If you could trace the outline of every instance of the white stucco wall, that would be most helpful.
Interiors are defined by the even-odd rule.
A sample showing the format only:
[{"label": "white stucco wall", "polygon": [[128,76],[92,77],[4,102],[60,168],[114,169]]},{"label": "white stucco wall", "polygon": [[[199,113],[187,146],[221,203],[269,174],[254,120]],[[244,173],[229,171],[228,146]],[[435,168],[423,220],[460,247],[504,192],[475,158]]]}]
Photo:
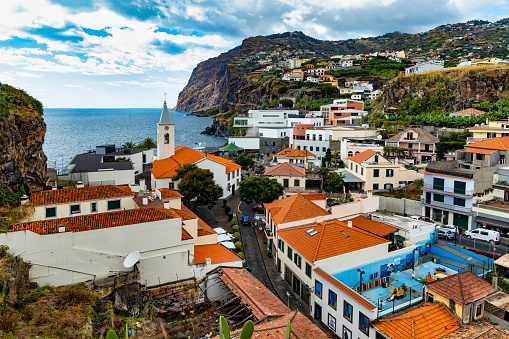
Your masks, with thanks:
[{"label": "white stucco wall", "polygon": [[106,170],[100,170],[96,172],[86,172],[82,173],[83,177],[87,177],[86,182],[82,180],[85,185],[94,186],[102,185],[107,184],[122,185],[135,184],[135,169],[127,170],[116,170],[108,169]]},{"label": "white stucco wall", "polygon": [[258,137],[229,137],[228,139],[228,143],[232,143],[236,145],[245,149],[259,150],[259,144],[260,138]]}]

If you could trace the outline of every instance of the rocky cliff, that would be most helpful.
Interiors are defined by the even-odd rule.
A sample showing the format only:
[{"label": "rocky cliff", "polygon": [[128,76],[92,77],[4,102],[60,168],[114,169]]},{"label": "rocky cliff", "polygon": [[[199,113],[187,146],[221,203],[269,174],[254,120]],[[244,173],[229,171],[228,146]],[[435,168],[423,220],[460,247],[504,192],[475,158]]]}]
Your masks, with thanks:
[{"label": "rocky cliff", "polygon": [[0,88],[0,188],[9,188],[16,189],[22,184],[30,185],[42,182],[46,174],[46,157],[43,151],[42,147],[46,130],[46,125],[42,117],[42,104],[22,91],[4,84]]},{"label": "rocky cliff", "polygon": [[472,107],[476,104],[487,101],[494,102],[509,95],[509,66],[501,65],[494,66],[454,68],[402,77],[391,80],[384,89],[382,97],[383,104],[387,107],[399,107],[405,100],[430,97],[434,96],[440,100],[443,100],[443,107],[447,111],[457,111]]}]

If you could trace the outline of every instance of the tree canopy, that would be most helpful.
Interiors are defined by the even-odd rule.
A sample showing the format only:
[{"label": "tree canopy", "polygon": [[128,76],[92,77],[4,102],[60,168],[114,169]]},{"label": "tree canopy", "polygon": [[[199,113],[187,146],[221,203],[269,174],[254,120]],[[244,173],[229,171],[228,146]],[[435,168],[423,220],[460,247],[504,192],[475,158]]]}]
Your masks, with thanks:
[{"label": "tree canopy", "polygon": [[250,177],[240,182],[239,187],[239,195],[242,201],[249,204],[253,201],[259,204],[271,202],[275,200],[280,196],[283,195],[284,187],[279,183],[275,180],[270,179],[266,177]]},{"label": "tree canopy", "polygon": [[[177,174],[172,179],[182,175],[180,183],[178,185],[178,190],[183,196],[184,203],[187,205],[191,204],[195,207],[199,205],[209,204],[219,199],[222,195],[223,192],[222,187],[215,183],[213,173],[208,170],[198,168],[193,163],[192,165],[186,164],[180,168],[181,172],[177,171]],[[181,169],[187,167],[183,170]]]},{"label": "tree canopy", "polygon": [[152,138],[148,137],[141,142],[142,143],[137,144],[131,141],[128,141],[123,144],[122,143],[122,147],[129,149],[135,149],[133,148],[144,149],[150,149],[158,147],[156,143]]},{"label": "tree canopy", "polygon": [[179,167],[176,171],[176,173],[171,179],[174,181],[178,181],[178,180],[183,178],[188,172],[198,169],[197,165],[195,164],[188,164],[190,163],[182,165],[180,168]]},{"label": "tree canopy", "polygon": [[254,165],[254,162],[252,158],[248,156],[241,154],[237,156],[232,160],[235,162],[235,163],[241,166],[243,170],[247,170],[248,168],[249,167]]},{"label": "tree canopy", "polygon": [[344,175],[336,173],[337,172],[332,172],[323,177],[323,181],[324,189],[326,192],[339,193],[342,191],[343,187],[343,183]]}]

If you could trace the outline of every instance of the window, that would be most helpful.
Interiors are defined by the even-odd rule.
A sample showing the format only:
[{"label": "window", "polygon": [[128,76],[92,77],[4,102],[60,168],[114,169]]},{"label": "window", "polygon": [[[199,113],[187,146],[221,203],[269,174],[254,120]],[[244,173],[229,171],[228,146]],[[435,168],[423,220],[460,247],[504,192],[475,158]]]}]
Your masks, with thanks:
[{"label": "window", "polygon": [[295,179],[294,182],[294,186],[300,186],[300,180],[299,179]]},{"label": "window", "polygon": [[366,335],[369,336],[369,327],[368,323],[369,319],[365,315],[360,312],[359,313],[359,330]]},{"label": "window", "polygon": [[76,214],[80,213],[81,210],[80,205],[81,204],[74,204],[76,205],[71,205],[70,208],[70,212],[71,216],[72,214]]},{"label": "window", "polygon": [[352,336],[352,334],[351,332],[347,327],[343,326],[343,339],[350,339],[354,338]]},{"label": "window", "polygon": [[350,162],[350,169],[353,170],[353,164],[354,163]]},{"label": "window", "polygon": [[484,160],[485,156],[484,154],[476,154],[476,160],[477,160],[481,161]]},{"label": "window", "polygon": [[116,210],[121,208],[121,201],[119,200],[110,200],[112,201],[108,201],[108,210]]},{"label": "window", "polygon": [[378,158],[379,158],[377,154],[374,158],[374,162],[377,163],[378,163]]},{"label": "window", "polygon": [[353,306],[348,303],[349,302],[344,301],[343,316],[346,319],[350,322],[352,322],[353,312]]},{"label": "window", "polygon": [[335,311],[337,307],[337,294],[331,290],[329,290],[329,292],[328,305],[334,309]]},{"label": "window", "polygon": [[373,184],[373,190],[378,190],[379,188],[379,184]]},{"label": "window", "polygon": [[230,178],[230,173],[228,173],[227,175],[227,179],[229,182]]},{"label": "window", "polygon": [[315,303],[315,307],[314,318],[320,321],[321,321],[322,315],[322,307],[319,305]]},{"label": "window", "polygon": [[444,195],[442,194],[436,194],[436,192],[433,196],[433,200],[439,202],[444,202]]},{"label": "window", "polygon": [[379,177],[379,169],[374,169],[373,172],[373,177]]},{"label": "window", "polygon": [[301,258],[302,260],[301,256],[296,253],[294,255],[294,261],[295,265],[299,268],[301,268]]},{"label": "window", "polygon": [[315,280],[315,295],[321,299],[322,299],[322,293],[323,285],[319,281]]},{"label": "window", "polygon": [[454,193],[461,194],[465,195],[466,193],[466,182],[458,181],[454,181]]},{"label": "window", "polygon": [[322,147],[322,152],[326,152],[326,147]]},{"label": "window", "polygon": [[45,217],[48,218],[56,217],[56,207],[48,207],[47,209],[46,207],[45,213]]},{"label": "window", "polygon": [[91,205],[91,213],[94,213],[98,211],[97,206],[97,202],[92,202]]},{"label": "window", "polygon": [[388,183],[384,185],[384,189],[387,190],[391,190],[393,187],[393,185],[389,183]]},{"label": "window", "polygon": [[336,318],[329,313],[328,316],[328,324],[329,328],[331,328],[335,333],[336,329]]},{"label": "window", "polygon": [[232,179],[235,178],[235,171],[230,172],[232,173]]},{"label": "window", "polygon": [[394,175],[394,170],[392,169],[386,169],[386,177],[393,177]]},{"label": "window", "polygon": [[434,295],[428,292],[426,294],[426,302],[428,302],[433,303],[434,299]]},{"label": "window", "polygon": [[322,135],[319,135],[319,141],[322,141]]},{"label": "window", "polygon": [[355,172],[358,173],[358,165],[356,165],[355,169],[356,167]]},{"label": "window", "polygon": [[310,151],[313,151],[313,148],[315,147],[311,146],[310,147]]},{"label": "window", "polygon": [[306,262],[305,268],[305,272],[308,277],[311,278],[311,274],[312,268],[310,264]]},{"label": "window", "polygon": [[293,251],[292,248],[290,248],[289,246],[287,247],[288,251],[287,255],[290,260],[291,260],[293,255]]},{"label": "window", "polygon": [[476,317],[480,317],[482,312],[482,304],[478,304],[476,307]]},{"label": "window", "polygon": [[265,142],[265,146],[275,146],[275,142]]},{"label": "window", "polygon": [[278,239],[278,248],[283,254],[284,252],[284,242],[280,239]]},{"label": "window", "polygon": [[365,174],[363,173],[364,171],[362,166],[361,169],[361,175]]},{"label": "window", "polygon": [[460,198],[454,197],[454,202],[453,200],[454,205],[459,206],[465,207],[465,201],[467,200]]},{"label": "window", "polygon": [[440,178],[433,178],[433,189],[438,190],[444,191],[444,179]]},{"label": "window", "polygon": [[169,134],[167,133],[165,134],[164,135],[164,144],[169,144]]},{"label": "window", "polygon": [[172,189],[174,189],[175,185],[174,187],[174,182],[170,182],[169,184],[169,188]]}]

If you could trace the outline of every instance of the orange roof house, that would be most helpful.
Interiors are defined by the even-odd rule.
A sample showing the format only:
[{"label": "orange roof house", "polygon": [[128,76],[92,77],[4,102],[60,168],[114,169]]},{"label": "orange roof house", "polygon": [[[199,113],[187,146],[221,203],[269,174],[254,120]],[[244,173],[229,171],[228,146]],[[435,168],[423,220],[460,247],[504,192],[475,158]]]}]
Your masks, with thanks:
[{"label": "orange roof house", "polygon": [[130,188],[126,186],[108,185],[102,186],[95,186],[76,188],[72,188],[52,190],[36,192],[32,193],[31,201],[34,206],[50,205],[68,203],[82,201],[98,200],[121,197],[135,196],[137,193],[132,192]]},{"label": "orange roof house", "polygon": [[271,203],[264,204],[264,206],[275,226],[284,223],[294,222],[323,216],[328,216],[329,214],[326,210],[318,206],[314,203],[307,199],[302,194],[298,193],[294,195]]},{"label": "orange roof house", "polygon": [[385,237],[388,235],[397,231],[397,228],[368,218],[361,215],[356,217],[348,220],[352,221],[354,227],[359,228],[363,230],[381,237]]},{"label": "orange roof house", "polygon": [[349,227],[347,222],[335,220],[325,222],[320,222],[316,224],[286,229],[278,231],[278,236],[299,253],[311,263],[321,260],[357,251],[371,247],[391,243],[389,241],[357,228]]},{"label": "orange roof house", "polygon": [[210,245],[203,245],[194,247],[194,264],[205,264],[207,258],[210,258],[211,264],[217,264],[236,261],[241,261],[243,260],[231,251],[221,244],[212,244]]},{"label": "orange roof house", "polygon": [[187,147],[179,146],[175,148],[175,155],[162,160],[156,160],[152,163],[154,167],[150,170],[156,179],[161,178],[170,178],[175,175],[178,168],[185,164],[194,164],[205,158],[207,158],[220,163],[226,165],[225,173],[229,173],[233,171],[241,168],[241,166],[229,160],[211,154],[207,154]]},{"label": "orange roof house", "polygon": [[493,138],[473,143],[468,144],[468,148],[469,147],[477,149],[498,150],[509,150],[509,137],[495,137],[497,138]]},{"label": "orange roof house", "polygon": [[304,177],[306,176],[306,172],[304,168],[288,163],[282,163],[275,166],[267,167],[264,173],[265,176],[281,176],[300,177]]},{"label": "orange roof house", "polygon": [[368,159],[377,152],[378,151],[376,151],[369,149],[353,156],[348,158],[348,160],[350,160],[359,164]]},{"label": "orange roof house", "polygon": [[396,317],[382,320],[374,325],[378,330],[388,338],[395,339],[436,339],[441,338],[456,331],[460,326],[459,322],[447,309],[443,304],[432,304],[428,303],[416,309]]}]

